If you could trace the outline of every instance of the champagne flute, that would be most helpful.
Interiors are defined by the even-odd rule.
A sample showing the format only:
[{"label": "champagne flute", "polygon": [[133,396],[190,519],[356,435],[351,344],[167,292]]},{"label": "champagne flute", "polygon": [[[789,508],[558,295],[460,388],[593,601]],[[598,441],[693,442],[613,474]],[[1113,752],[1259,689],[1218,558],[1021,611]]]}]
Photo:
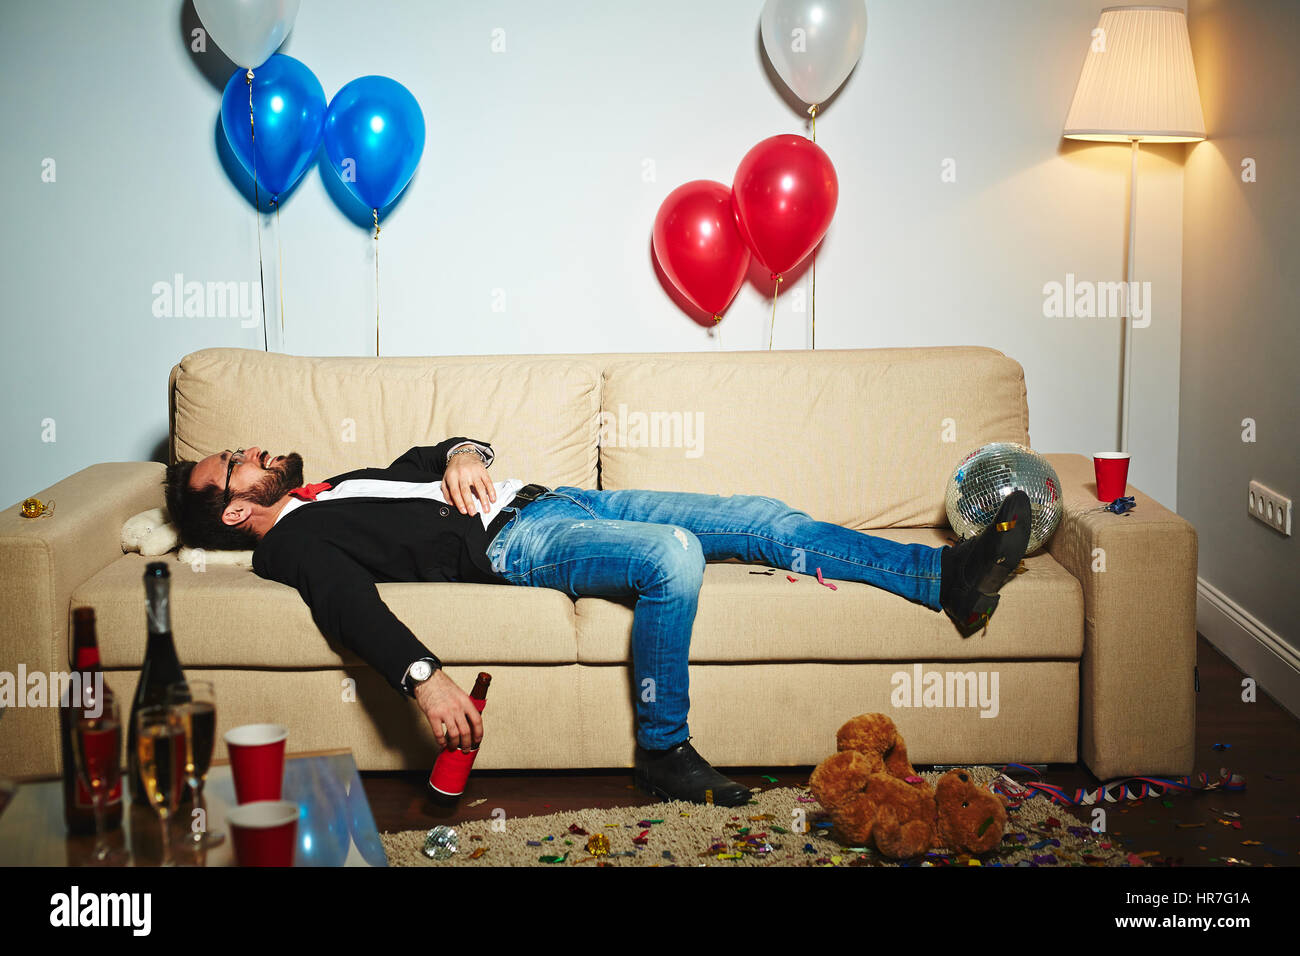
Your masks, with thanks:
[{"label": "champagne flute", "polygon": [[79,712],[72,729],[72,747],[77,773],[81,783],[91,795],[95,824],[95,842],[90,861],[91,865],[116,866],[126,863],[127,855],[122,849],[111,847],[104,838],[104,807],[108,796],[121,779],[122,731],[119,705],[114,697],[108,696],[101,703],[97,716],[91,716],[89,711]]},{"label": "champagne flute", "polygon": [[225,838],[225,833],[210,828],[203,792],[213,753],[216,719],[214,686],[211,681],[194,679],[170,684],[166,690],[166,702],[178,711],[182,720],[186,737],[184,772],[194,796],[195,808],[200,811],[200,827],[178,838],[178,842],[189,849],[210,848],[221,844]]},{"label": "champagne flute", "polygon": [[160,818],[163,852],[162,866],[174,866],[169,836],[168,821],[179,805],[180,795],[185,783],[186,736],[182,718],[175,708],[163,705],[142,708],[137,714],[137,739],[138,763],[147,799]]}]

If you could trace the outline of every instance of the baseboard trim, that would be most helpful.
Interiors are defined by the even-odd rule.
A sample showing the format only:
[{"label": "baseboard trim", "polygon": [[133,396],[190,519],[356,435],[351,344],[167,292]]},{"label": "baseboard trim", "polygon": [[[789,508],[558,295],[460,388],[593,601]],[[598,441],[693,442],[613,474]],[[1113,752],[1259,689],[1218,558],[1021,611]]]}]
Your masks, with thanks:
[{"label": "baseboard trim", "polygon": [[1221,591],[1198,576],[1197,583],[1197,630],[1247,675],[1256,679],[1258,689],[1265,691],[1292,715],[1300,718],[1300,654],[1270,629]]}]

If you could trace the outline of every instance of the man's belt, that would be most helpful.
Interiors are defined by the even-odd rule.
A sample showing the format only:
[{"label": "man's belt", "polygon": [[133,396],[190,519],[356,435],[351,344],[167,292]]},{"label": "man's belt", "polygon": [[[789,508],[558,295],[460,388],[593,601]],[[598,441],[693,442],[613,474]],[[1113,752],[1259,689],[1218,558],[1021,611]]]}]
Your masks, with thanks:
[{"label": "man's belt", "polygon": [[524,486],[517,492],[511,502],[507,507],[514,507],[518,501],[517,509],[521,509],[551,490],[546,486],[538,484],[529,484]]},{"label": "man's belt", "polygon": [[527,484],[515,493],[514,498],[494,518],[487,528],[488,540],[491,541],[514,515],[551,490],[544,485],[536,484]]}]

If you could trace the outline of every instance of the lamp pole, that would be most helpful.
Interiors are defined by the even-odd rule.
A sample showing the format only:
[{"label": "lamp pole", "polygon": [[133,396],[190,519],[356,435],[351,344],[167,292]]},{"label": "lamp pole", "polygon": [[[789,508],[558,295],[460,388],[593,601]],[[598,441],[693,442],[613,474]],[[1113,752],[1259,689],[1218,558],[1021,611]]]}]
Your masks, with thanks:
[{"label": "lamp pole", "polygon": [[1140,141],[1135,137],[1130,139],[1131,147],[1129,233],[1125,272],[1125,303],[1123,323],[1122,390],[1120,406],[1120,433],[1119,450],[1126,453],[1128,449],[1131,355],[1133,280],[1135,255],[1136,225],[1137,161]]}]

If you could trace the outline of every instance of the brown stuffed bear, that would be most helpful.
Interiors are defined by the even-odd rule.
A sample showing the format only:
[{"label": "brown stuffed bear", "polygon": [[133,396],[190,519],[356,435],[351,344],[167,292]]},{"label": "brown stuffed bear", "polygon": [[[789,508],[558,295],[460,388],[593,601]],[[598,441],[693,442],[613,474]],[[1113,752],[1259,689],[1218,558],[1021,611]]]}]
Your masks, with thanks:
[{"label": "brown stuffed bear", "polygon": [[838,752],[818,765],[808,782],[813,795],[826,810],[839,833],[853,845],[874,844],[883,855],[897,859],[919,856],[939,845],[955,853],[983,853],[1000,844],[1007,817],[1005,798],[978,786],[965,770],[948,771],[933,789],[911,767],[903,739],[889,717],[879,713],[856,716],[837,731]]}]

